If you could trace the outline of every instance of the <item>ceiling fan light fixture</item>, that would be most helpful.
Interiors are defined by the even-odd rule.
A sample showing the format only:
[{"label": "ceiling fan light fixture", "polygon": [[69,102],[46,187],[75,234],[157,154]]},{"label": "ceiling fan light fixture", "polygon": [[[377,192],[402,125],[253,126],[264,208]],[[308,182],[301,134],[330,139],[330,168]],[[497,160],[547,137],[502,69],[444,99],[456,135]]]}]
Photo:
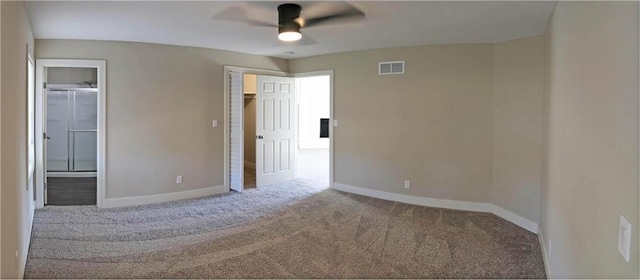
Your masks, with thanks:
[{"label": "ceiling fan light fixture", "polygon": [[301,26],[296,20],[300,18],[301,6],[291,3],[287,3],[278,6],[278,39],[282,41],[291,42],[300,40],[302,37],[300,30]]},{"label": "ceiling fan light fixture", "polygon": [[302,34],[300,32],[296,31],[287,31],[283,32],[280,32],[278,35],[278,39],[282,41],[286,41],[290,42],[293,41],[297,41],[301,39],[302,38]]},{"label": "ceiling fan light fixture", "polygon": [[279,25],[279,31],[278,38],[282,41],[296,41],[301,39],[302,38],[302,34],[300,32],[300,25],[295,22],[291,21],[289,22],[281,22]]}]

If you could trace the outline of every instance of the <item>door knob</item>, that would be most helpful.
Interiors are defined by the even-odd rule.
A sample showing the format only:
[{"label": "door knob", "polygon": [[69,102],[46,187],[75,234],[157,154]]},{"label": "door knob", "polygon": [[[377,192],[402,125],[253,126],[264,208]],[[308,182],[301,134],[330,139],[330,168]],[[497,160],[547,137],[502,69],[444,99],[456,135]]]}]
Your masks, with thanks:
[{"label": "door knob", "polygon": [[257,135],[256,138],[259,139],[263,139],[263,136],[259,135]]}]

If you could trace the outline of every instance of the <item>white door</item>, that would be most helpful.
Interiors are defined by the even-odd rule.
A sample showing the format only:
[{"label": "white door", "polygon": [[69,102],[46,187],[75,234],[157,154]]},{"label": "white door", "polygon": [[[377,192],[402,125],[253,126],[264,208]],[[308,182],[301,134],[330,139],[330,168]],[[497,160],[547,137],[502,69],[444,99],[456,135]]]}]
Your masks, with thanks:
[{"label": "white door", "polygon": [[243,74],[233,72],[230,77],[231,81],[230,116],[230,183],[230,189],[240,192],[243,192],[244,158],[243,152],[244,140],[243,131],[244,127],[243,112]]},{"label": "white door", "polygon": [[295,112],[294,108],[295,88],[294,78],[257,75],[257,96],[256,144],[256,183],[258,187],[286,181],[294,178],[295,162],[294,150],[295,144]]},{"label": "white door", "polygon": [[[43,66],[42,71],[42,77],[45,82],[37,86],[42,86],[41,97],[42,103],[37,107],[41,109],[42,115],[37,116],[42,123],[43,134],[42,135],[42,151],[38,153],[42,158],[42,165],[41,172],[43,172],[42,178],[43,182],[43,201],[44,205],[48,205],[48,194],[47,196],[48,188],[48,179],[47,172],[48,168],[47,159],[48,140],[52,138],[50,136],[47,132],[47,91],[46,87],[47,75],[47,68]],[[38,134],[37,137],[41,137]]]}]

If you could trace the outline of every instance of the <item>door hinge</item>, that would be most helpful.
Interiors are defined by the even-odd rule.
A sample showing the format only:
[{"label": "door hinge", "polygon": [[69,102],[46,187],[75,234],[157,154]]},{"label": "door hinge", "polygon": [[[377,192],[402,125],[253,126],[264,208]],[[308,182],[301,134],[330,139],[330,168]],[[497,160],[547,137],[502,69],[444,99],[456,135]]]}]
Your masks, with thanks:
[{"label": "door hinge", "polygon": [[46,89],[47,87],[47,83],[45,82],[43,82],[43,88]]}]

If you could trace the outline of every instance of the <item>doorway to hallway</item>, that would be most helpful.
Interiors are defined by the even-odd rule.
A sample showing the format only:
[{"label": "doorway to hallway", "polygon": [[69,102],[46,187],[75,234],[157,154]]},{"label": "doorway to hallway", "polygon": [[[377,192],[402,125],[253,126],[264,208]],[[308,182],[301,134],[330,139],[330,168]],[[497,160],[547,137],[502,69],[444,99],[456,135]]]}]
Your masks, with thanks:
[{"label": "doorway to hallway", "polygon": [[[271,72],[264,70],[225,66],[225,106],[228,110],[229,119],[225,120],[225,178],[230,190],[241,192],[247,189],[270,185],[294,179],[303,180],[317,187],[329,188],[333,172],[331,168],[333,122],[331,122],[332,108],[332,71],[327,71],[299,74],[291,78],[286,77],[286,73]],[[292,132],[291,136],[271,140],[275,134],[287,134]],[[272,182],[266,179],[266,175],[274,175],[279,179]]]},{"label": "doorway to hallway", "polygon": [[331,133],[330,129],[331,109],[331,76],[325,74],[300,77],[296,77],[297,97],[297,128],[296,132],[297,138],[297,153],[298,157],[297,176],[295,177],[308,181],[313,184],[322,187],[329,187],[330,167],[330,163]]}]

